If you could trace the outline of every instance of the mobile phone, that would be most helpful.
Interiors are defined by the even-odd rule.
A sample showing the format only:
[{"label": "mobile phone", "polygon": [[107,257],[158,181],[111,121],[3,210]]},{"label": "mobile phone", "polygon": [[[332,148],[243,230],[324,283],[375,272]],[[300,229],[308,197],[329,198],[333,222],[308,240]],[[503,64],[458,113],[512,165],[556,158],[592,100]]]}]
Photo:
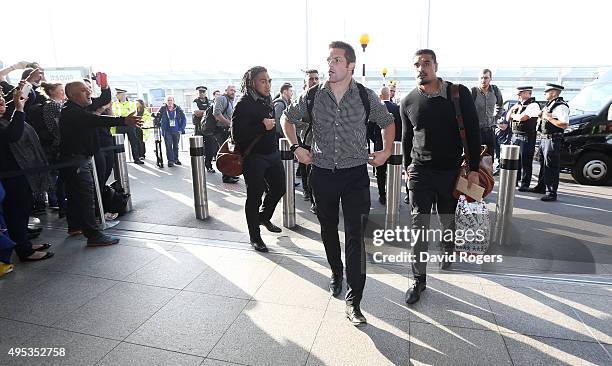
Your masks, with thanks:
[{"label": "mobile phone", "polygon": [[28,82],[26,82],[23,87],[22,89],[22,93],[21,94],[23,99],[27,98],[32,89],[32,84],[31,84]]},{"label": "mobile phone", "polygon": [[95,79],[98,86],[106,86],[107,84],[107,77],[106,73],[101,72],[97,72],[96,74],[96,78]]}]

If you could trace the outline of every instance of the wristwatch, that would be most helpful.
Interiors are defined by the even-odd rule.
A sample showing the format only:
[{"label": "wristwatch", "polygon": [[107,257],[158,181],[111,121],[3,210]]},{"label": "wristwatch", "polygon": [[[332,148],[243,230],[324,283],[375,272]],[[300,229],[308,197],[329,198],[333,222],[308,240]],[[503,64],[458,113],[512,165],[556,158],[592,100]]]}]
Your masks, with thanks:
[{"label": "wristwatch", "polygon": [[302,147],[298,144],[293,144],[292,146],[291,144],[290,150],[293,154],[297,149],[297,148]]}]

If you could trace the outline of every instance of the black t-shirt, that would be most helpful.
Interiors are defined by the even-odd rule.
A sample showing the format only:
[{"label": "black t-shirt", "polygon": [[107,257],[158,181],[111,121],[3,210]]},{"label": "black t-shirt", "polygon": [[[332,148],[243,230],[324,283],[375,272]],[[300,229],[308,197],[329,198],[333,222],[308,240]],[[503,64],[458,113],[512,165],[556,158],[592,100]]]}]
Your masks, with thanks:
[{"label": "black t-shirt", "polygon": [[232,135],[240,151],[245,151],[257,136],[263,134],[263,136],[255,145],[251,151],[251,153],[269,154],[278,151],[278,141],[275,133],[275,129],[267,130],[262,122],[264,118],[274,118],[274,112],[272,106],[267,105],[263,100],[259,100],[255,101],[249,94],[244,94],[234,107],[234,111],[232,117]]},{"label": "black t-shirt", "polygon": [[[400,113],[403,124],[403,145],[404,163],[406,167],[411,164],[431,166],[436,169],[454,169],[461,165],[463,149],[455,114],[455,110],[451,96],[451,83],[447,83],[447,97],[439,96],[430,98],[421,94],[416,88],[401,100],[400,107]],[[462,112],[470,156],[470,169],[477,171],[479,167],[480,141],[479,125],[475,107],[470,91],[464,86],[459,85],[460,104]]]}]

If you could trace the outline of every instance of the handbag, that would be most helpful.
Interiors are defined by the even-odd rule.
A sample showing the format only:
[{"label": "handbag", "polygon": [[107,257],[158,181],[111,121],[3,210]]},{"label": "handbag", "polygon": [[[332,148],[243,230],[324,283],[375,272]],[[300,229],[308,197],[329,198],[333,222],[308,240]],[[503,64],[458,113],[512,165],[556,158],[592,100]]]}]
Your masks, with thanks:
[{"label": "handbag", "polygon": [[[470,156],[465,131],[464,123],[460,105],[459,85],[455,84],[451,84],[451,97],[454,104],[457,123],[464,151],[463,157],[463,161],[458,171],[457,181],[461,177],[467,178],[469,172],[470,172],[469,164]],[[482,145],[481,147],[479,167],[478,173],[479,177],[479,185],[484,188],[483,198],[487,196],[493,189],[494,184],[493,173],[493,163],[492,156],[488,154],[486,145]],[[453,196],[458,199],[461,194],[456,188],[453,192]],[[474,200],[468,197],[468,201],[472,201]]]},{"label": "handbag", "polygon": [[221,146],[216,157],[216,166],[219,171],[228,176],[239,176],[243,174],[244,159],[251,151],[255,145],[263,136],[263,134],[259,134],[242,154],[236,149],[236,145],[231,135]]}]

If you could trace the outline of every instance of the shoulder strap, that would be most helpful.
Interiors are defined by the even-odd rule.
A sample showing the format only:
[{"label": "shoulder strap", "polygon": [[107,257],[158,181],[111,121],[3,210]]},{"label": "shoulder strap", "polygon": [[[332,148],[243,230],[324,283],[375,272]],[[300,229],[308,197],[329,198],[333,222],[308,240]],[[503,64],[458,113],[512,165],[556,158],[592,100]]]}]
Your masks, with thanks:
[{"label": "shoulder strap", "polygon": [[227,102],[227,104],[222,113],[224,115],[227,111],[229,108],[230,103],[229,98],[228,99],[226,95],[225,98]]},{"label": "shoulder strap", "polygon": [[458,125],[460,136],[462,143],[464,151],[464,160],[469,163],[470,159],[469,152],[466,136],[464,123],[460,105],[460,101],[459,84],[451,84],[451,98],[453,102],[455,110],[456,120]]},{"label": "shoulder strap", "polygon": [[500,95],[500,92],[497,86],[493,84],[491,84],[491,86],[497,99],[499,99]]},{"label": "shoulder strap", "polygon": [[368,123],[371,109],[371,107],[367,90],[366,90],[365,86],[360,83],[356,82],[358,88],[360,97],[363,105],[366,112],[366,117],[365,121],[366,125]]},{"label": "shoulder strap", "polygon": [[471,88],[471,92],[473,100],[474,101],[475,101],[477,97],[477,87],[473,87]]}]

